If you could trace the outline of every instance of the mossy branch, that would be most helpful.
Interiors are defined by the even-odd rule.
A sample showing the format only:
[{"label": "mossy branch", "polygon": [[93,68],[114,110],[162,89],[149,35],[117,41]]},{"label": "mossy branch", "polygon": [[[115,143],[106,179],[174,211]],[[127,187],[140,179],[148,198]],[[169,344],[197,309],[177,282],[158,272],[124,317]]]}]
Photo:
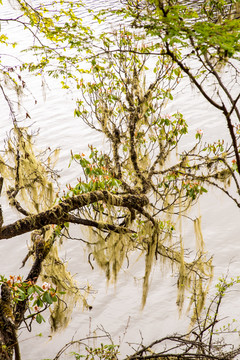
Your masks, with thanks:
[{"label": "mossy branch", "polygon": [[125,195],[113,195],[107,191],[94,191],[89,193],[83,194],[69,198],[48,210],[35,215],[28,216],[13,223],[2,227],[0,234],[0,239],[6,239],[14,237],[34,230],[39,229],[49,224],[62,224],[67,221],[68,217],[68,213],[72,211],[83,207],[99,201],[102,201],[110,205],[115,206],[135,208],[140,208],[148,204],[148,199],[144,196],[136,196],[131,194]]}]

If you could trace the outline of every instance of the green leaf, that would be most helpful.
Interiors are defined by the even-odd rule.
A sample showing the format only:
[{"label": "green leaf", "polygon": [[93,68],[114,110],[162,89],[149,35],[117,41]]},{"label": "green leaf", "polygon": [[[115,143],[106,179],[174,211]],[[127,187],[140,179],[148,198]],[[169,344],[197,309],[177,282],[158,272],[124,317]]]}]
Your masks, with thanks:
[{"label": "green leaf", "polygon": [[57,302],[58,299],[56,295],[54,295],[53,297],[52,295],[52,300],[53,302]]},{"label": "green leaf", "polygon": [[81,112],[77,109],[75,109],[74,112],[74,116],[76,117],[80,117],[81,116]]},{"label": "green leaf", "polygon": [[18,292],[18,301],[22,301],[26,299],[27,298],[27,294],[22,289],[18,289],[17,294]]},{"label": "green leaf", "polygon": [[36,319],[36,321],[40,324],[43,322],[45,322],[45,320],[41,314],[37,314]]},{"label": "green leaf", "polygon": [[29,296],[35,292],[35,286],[30,286],[27,290],[27,292]]},{"label": "green leaf", "polygon": [[39,297],[36,302],[37,306],[39,307],[43,307],[43,303],[41,299]]},{"label": "green leaf", "polygon": [[40,286],[36,285],[34,285],[34,288],[36,292],[37,292],[40,296],[43,291],[44,293],[44,291]]},{"label": "green leaf", "polygon": [[82,158],[81,157],[79,154],[75,154],[74,157],[74,159],[78,160]]},{"label": "green leaf", "polygon": [[45,302],[51,305],[53,302],[53,300],[49,292],[45,292],[43,295],[43,302]]}]

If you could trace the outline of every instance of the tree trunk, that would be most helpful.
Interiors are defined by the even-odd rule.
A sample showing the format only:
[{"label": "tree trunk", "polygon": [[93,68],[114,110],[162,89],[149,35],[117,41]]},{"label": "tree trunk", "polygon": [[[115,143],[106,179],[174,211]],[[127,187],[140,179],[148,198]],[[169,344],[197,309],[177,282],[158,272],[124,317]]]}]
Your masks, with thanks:
[{"label": "tree trunk", "polygon": [[16,328],[14,320],[14,317],[12,309],[12,303],[11,294],[9,286],[4,282],[1,287],[0,313],[0,360],[13,360],[13,355],[15,352],[15,360],[20,360],[20,354],[18,342],[16,332]]}]

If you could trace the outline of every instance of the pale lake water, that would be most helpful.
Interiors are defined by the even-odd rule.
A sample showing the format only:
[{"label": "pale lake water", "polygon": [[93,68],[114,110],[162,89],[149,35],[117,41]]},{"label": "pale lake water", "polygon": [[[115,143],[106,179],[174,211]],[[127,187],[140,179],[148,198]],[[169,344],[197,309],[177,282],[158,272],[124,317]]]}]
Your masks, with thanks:
[{"label": "pale lake water", "polygon": [[[123,342],[138,343],[143,338],[145,344],[158,338],[174,333],[188,331],[189,319],[185,313],[179,318],[176,303],[176,278],[170,269],[161,270],[160,265],[157,263],[152,274],[148,298],[145,308],[141,311],[141,289],[144,270],[144,262],[142,258],[138,262],[132,261],[130,267],[124,266],[119,276],[117,285],[107,284],[103,272],[96,268],[92,270],[87,261],[87,254],[78,240],[65,243],[61,251],[61,258],[68,260],[68,267],[82,287],[88,280],[95,292],[94,297],[88,300],[94,308],[90,312],[75,308],[69,328],[51,337],[48,324],[34,326],[32,334],[24,330],[20,331],[20,343],[23,360],[38,360],[53,357],[62,346],[73,339],[82,338],[89,334],[94,334],[95,329],[102,326],[112,337],[115,343],[122,341],[121,354],[131,353],[131,349]],[[101,149],[106,145],[100,137],[73,116],[75,94],[62,90],[56,81],[48,80],[44,95],[42,94],[41,81],[37,79],[29,79],[29,87],[37,102],[30,96],[25,98],[26,107],[31,117],[32,127],[39,130],[37,141],[38,148],[61,147],[60,158],[56,168],[61,170],[61,184],[73,183],[78,174],[78,168],[68,168],[70,151],[87,153],[87,144],[92,144]],[[213,255],[214,275],[211,291],[214,294],[214,285],[218,277],[227,272],[232,276],[240,275],[240,215],[239,210],[232,201],[220,192],[213,190],[203,197],[193,211],[193,217],[202,214],[202,229],[208,255]],[[171,113],[179,110],[189,122],[190,129],[189,144],[196,129],[202,129],[207,142],[226,137],[226,127],[224,121],[192,88],[185,79],[184,85],[172,102],[166,105],[166,112]],[[1,273],[6,275],[22,273],[19,269],[22,260],[26,253],[27,244],[30,234],[0,242],[0,255]],[[222,315],[237,319],[240,324],[239,290],[228,295],[222,310]],[[11,126],[11,121],[4,99],[0,97],[1,114],[0,123],[0,150],[3,150],[3,141]],[[195,242],[193,226],[185,226],[183,230],[187,248]],[[20,35],[16,26],[11,26],[11,35],[24,45],[26,41],[24,35]],[[4,6],[0,7],[1,17],[11,16],[11,9],[5,0]],[[12,210],[5,209],[5,223],[10,223],[13,219]],[[240,343],[238,333],[232,337],[231,341],[236,344]],[[26,265],[23,274],[28,271],[30,265]],[[24,119],[23,115],[19,114],[19,119]],[[74,232],[79,236],[79,229]],[[35,336],[42,332],[42,337]]]}]

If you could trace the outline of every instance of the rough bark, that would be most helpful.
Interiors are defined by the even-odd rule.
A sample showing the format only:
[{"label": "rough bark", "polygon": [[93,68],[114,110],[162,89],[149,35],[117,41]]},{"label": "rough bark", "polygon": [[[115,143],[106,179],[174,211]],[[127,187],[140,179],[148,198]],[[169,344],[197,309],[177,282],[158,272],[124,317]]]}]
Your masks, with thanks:
[{"label": "rough bark", "polygon": [[17,337],[16,330],[15,318],[13,313],[12,304],[11,294],[9,286],[4,282],[1,287],[0,313],[0,360],[11,360],[13,357],[13,353],[15,353],[15,360],[21,360],[18,341]]}]

